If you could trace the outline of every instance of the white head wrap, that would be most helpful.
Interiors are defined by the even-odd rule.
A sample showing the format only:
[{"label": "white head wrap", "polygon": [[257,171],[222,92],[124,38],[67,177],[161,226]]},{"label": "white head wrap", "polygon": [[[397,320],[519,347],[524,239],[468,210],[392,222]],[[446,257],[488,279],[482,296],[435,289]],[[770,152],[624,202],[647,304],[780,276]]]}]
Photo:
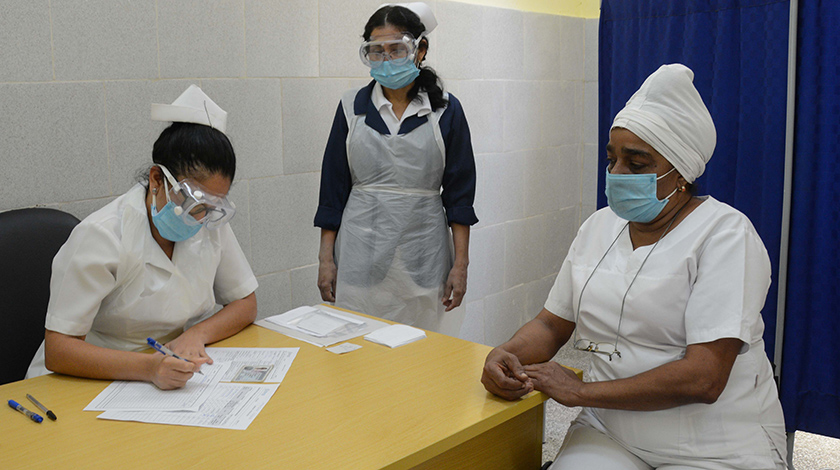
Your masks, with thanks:
[{"label": "white head wrap", "polygon": [[212,127],[224,133],[226,128],[227,113],[214,102],[196,85],[191,86],[184,92],[170,105],[162,104],[151,104],[151,119],[155,121],[174,122],[184,122],[202,124]]},{"label": "white head wrap", "polygon": [[690,184],[704,172],[706,163],[711,159],[716,143],[716,131],[711,116],[693,82],[694,74],[691,69],[681,64],[663,65],[646,79],[639,89],[629,100],[624,108],[616,115],[611,128],[624,128],[632,132],[651,146],[670,162]]},{"label": "white head wrap", "polygon": [[426,3],[420,2],[412,2],[410,3],[385,3],[379,6],[377,9],[378,10],[386,6],[399,6],[407,9],[413,12],[419,17],[425,28],[423,35],[427,35],[433,31],[438,24],[434,14],[431,9]]}]

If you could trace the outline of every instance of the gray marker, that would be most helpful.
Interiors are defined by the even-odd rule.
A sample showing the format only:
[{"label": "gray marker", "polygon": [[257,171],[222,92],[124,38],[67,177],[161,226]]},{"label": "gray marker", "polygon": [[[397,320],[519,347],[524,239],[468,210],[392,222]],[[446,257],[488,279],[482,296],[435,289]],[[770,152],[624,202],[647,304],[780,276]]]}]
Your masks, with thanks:
[{"label": "gray marker", "polygon": [[26,397],[40,409],[46,414],[48,418],[54,421],[58,419],[55,414],[37,400],[31,395],[27,393]]}]

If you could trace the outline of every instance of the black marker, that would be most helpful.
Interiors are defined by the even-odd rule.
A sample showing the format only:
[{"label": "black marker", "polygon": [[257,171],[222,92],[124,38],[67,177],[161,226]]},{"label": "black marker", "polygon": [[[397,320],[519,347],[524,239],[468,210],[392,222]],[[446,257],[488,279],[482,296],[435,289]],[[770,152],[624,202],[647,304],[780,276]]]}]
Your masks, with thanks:
[{"label": "black marker", "polygon": [[26,397],[46,414],[48,418],[54,421],[58,419],[55,414],[29,394],[27,394]]}]

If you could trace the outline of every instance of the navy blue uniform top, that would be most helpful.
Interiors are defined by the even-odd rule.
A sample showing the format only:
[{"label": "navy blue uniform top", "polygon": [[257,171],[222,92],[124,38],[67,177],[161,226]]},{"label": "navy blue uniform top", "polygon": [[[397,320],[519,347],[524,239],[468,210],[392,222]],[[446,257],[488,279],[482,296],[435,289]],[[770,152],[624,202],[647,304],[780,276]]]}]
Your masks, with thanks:
[{"label": "navy blue uniform top", "polygon": [[[448,222],[465,225],[472,225],[478,222],[473,206],[476,186],[476,170],[468,125],[460,102],[450,94],[449,102],[440,119],[439,123],[445,148],[445,162],[441,196]],[[348,134],[348,125],[341,102],[339,102],[322,163],[319,204],[314,221],[315,226],[336,231],[340,226],[343,212],[352,188],[352,182],[346,150],[346,141]],[[383,135],[390,135],[388,128],[372,101],[371,96],[375,81],[358,91],[354,101],[354,115],[365,115],[365,124]],[[427,122],[429,116],[413,115],[405,119],[400,126],[399,135],[406,134]]]}]

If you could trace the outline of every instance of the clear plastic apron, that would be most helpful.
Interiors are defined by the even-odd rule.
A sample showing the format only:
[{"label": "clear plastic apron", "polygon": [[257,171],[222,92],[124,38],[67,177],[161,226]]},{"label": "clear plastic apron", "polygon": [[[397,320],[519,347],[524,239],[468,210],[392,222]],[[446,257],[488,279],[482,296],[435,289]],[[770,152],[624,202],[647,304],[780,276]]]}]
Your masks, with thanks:
[{"label": "clear plastic apron", "polygon": [[356,116],[353,112],[356,92],[352,90],[344,95],[342,102],[348,124],[347,152],[353,187],[345,207],[336,243],[337,280],[335,305],[430,330],[437,330],[443,311],[441,300],[445,282],[453,262],[452,242],[440,195],[445,159],[444,146],[438,123],[441,111],[428,115],[428,121],[405,135],[384,135],[364,124],[365,115]]}]

